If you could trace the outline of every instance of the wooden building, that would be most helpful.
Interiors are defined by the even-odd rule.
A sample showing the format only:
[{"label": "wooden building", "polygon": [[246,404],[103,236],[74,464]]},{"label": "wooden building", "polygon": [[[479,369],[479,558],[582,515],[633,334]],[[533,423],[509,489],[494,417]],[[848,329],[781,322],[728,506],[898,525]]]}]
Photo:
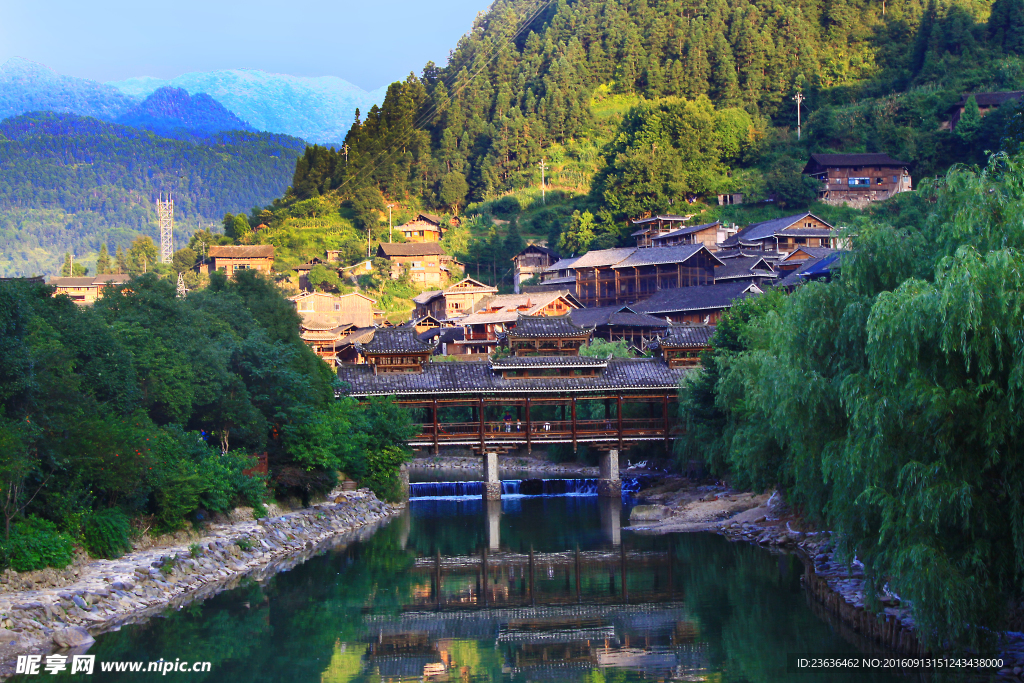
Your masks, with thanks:
[{"label": "wooden building", "polygon": [[300,326],[300,337],[306,345],[318,356],[334,368],[339,364],[338,351],[342,341],[354,327],[350,324],[334,325],[330,323],[312,322],[303,322]]},{"label": "wooden building", "polygon": [[406,241],[415,243],[426,242],[439,242],[443,235],[443,220],[436,215],[423,213],[419,213],[410,221],[394,228],[402,233]]},{"label": "wooden building", "polygon": [[431,290],[422,293],[413,298],[414,308],[413,317],[420,318],[429,315],[433,316],[439,320],[449,320],[459,318],[477,310],[477,305],[482,299],[497,294],[497,288],[485,284],[471,278],[465,278],[441,290]]},{"label": "wooden building", "polygon": [[373,325],[379,316],[375,306],[376,300],[358,292],[341,295],[335,295],[323,292],[305,292],[289,298],[304,321],[312,323],[337,325],[348,324],[358,327],[368,327]]},{"label": "wooden building", "polygon": [[666,247],[697,244],[702,244],[711,251],[717,251],[718,243],[729,237],[719,220],[714,222],[698,225],[681,227],[672,231],[652,237],[650,246],[659,247]]},{"label": "wooden building", "polygon": [[667,215],[657,215],[646,218],[631,220],[632,225],[640,227],[631,234],[637,241],[636,247],[641,248],[654,246],[652,239],[684,227],[684,223],[693,216]]},{"label": "wooden building", "polygon": [[588,252],[576,262],[576,292],[580,302],[589,307],[636,303],[651,296],[659,290],[713,284],[715,267],[722,264],[703,244],[644,249],[638,248],[613,249]]},{"label": "wooden building", "polygon": [[[747,251],[777,252],[784,255],[802,246],[813,247],[833,247],[836,240],[833,226],[809,212],[752,224],[720,244],[720,251]],[[719,253],[715,254],[721,259],[723,255]]]},{"label": "wooden building", "polygon": [[66,295],[77,304],[84,305],[92,304],[101,297],[104,290],[110,287],[127,283],[132,277],[127,274],[103,274],[105,275],[78,277],[53,277],[49,279],[49,284],[55,287],[54,295]]},{"label": "wooden building", "polygon": [[400,278],[403,272],[408,272],[412,282],[420,286],[438,286],[448,281],[452,276],[452,267],[462,267],[453,257],[446,255],[438,242],[415,242],[413,243],[381,243],[378,248],[377,256],[388,260],[391,264],[390,276],[394,279]]},{"label": "wooden building", "polygon": [[700,353],[710,348],[710,340],[716,329],[714,325],[699,324],[697,325],[674,325],[668,328],[654,341],[649,345],[649,349],[653,351],[671,368],[694,367],[700,364]]},{"label": "wooden building", "polygon": [[[1001,92],[985,92],[973,94],[977,103],[979,112],[982,117],[1006,103],[1017,103],[1024,95],[1024,91],[1005,91]],[[958,102],[949,109],[949,121],[943,128],[951,131],[955,130],[956,126],[964,112],[970,94],[964,94]]]},{"label": "wooden building", "polygon": [[776,262],[775,268],[784,274],[788,274],[803,265],[806,260],[811,259],[819,259],[829,255],[835,251],[834,249],[821,247],[808,247],[804,246],[796,249],[781,259]]},{"label": "wooden building", "polygon": [[753,283],[745,281],[735,281],[717,284],[661,290],[648,299],[631,306],[634,311],[668,319],[673,323],[694,324],[716,324],[722,313],[737,301],[749,296],[761,294],[763,290]]},{"label": "wooden building", "polygon": [[529,293],[491,296],[480,301],[476,307],[476,311],[459,319],[458,324],[465,329],[463,339],[452,347],[455,354],[488,354],[492,352],[509,328],[515,325],[520,316],[564,316],[572,310],[583,307],[572,293],[564,291]]},{"label": "wooden building", "polygon": [[397,373],[422,373],[423,365],[428,361],[434,346],[419,339],[413,327],[404,326],[392,328],[378,328],[373,333],[372,339],[356,345],[357,350],[365,359],[366,364],[372,366],[374,374]]},{"label": "wooden building", "polygon": [[908,163],[894,159],[883,153],[862,154],[812,154],[802,173],[819,180],[818,196],[821,201],[835,205],[847,204],[855,208],[862,208],[872,202],[885,200],[899,193],[911,191],[912,186]]},{"label": "wooden building", "polygon": [[513,272],[514,293],[520,293],[520,285],[524,281],[540,275],[543,271],[559,260],[558,254],[549,248],[540,245],[532,244],[526,247],[511,259],[514,265]]},{"label": "wooden building", "polygon": [[324,265],[328,268],[337,268],[337,266],[328,265],[321,259],[314,257],[308,262],[300,265],[295,268],[298,275],[299,283],[299,289],[303,291],[311,291],[314,289],[309,282],[308,277],[311,270],[318,265]]},{"label": "wooden building", "polygon": [[265,274],[270,274],[274,260],[274,246],[270,245],[215,245],[209,247],[209,273],[218,270],[225,272],[229,277],[233,277],[235,272],[243,270],[255,270]]},{"label": "wooden building", "polygon": [[746,281],[761,285],[766,283],[770,285],[781,276],[777,271],[777,259],[766,257],[765,252],[744,253],[736,249],[736,251],[722,251],[715,253],[724,264],[715,268],[715,284],[734,281]]},{"label": "wooden building", "polygon": [[519,315],[515,323],[507,332],[507,340],[511,354],[515,356],[578,356],[580,347],[588,343],[593,333],[593,327],[585,327],[575,324],[570,314],[559,316],[533,316]]},{"label": "wooden building", "polygon": [[776,287],[787,291],[791,291],[798,286],[810,280],[830,280],[834,274],[839,271],[841,256],[843,252],[838,250],[824,250],[786,264],[785,276],[777,282]]},{"label": "wooden building", "polygon": [[606,340],[610,342],[625,341],[631,346],[642,351],[649,342],[670,325],[665,319],[637,312],[625,305],[613,305],[604,307],[575,309],[569,312],[572,320],[579,327],[594,327],[593,338]]}]

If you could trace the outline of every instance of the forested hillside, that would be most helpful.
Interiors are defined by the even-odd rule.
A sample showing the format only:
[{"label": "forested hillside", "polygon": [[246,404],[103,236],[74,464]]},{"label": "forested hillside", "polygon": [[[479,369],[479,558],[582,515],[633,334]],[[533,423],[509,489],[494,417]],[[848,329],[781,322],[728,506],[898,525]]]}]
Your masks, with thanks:
[{"label": "forested hillside", "polygon": [[0,275],[56,273],[59,260],[67,250],[87,264],[104,241],[112,254],[118,245],[127,247],[137,233],[158,236],[154,201],[159,193],[173,193],[178,240],[183,246],[191,229],[219,224],[223,213],[265,204],[286,189],[304,142],[287,136],[246,132],[228,132],[197,140],[174,140],[137,129],[72,115],[32,114],[5,119],[0,128]]},{"label": "forested hillside", "polygon": [[[299,165],[286,203],[334,190],[346,198],[369,186],[390,199],[416,198],[431,207],[456,213],[468,204],[539,185],[541,156],[552,158],[554,183],[590,194],[575,204],[595,213],[597,230],[619,240],[627,213],[670,210],[673,203],[723,191],[742,191],[752,200],[780,196],[807,203],[798,175],[809,151],[883,151],[913,163],[916,177],[940,172],[956,161],[983,161],[985,149],[997,149],[1010,111],[986,117],[986,125],[966,137],[939,130],[964,91],[1024,87],[1024,7],[1015,0],[960,0],[939,5],[918,0],[844,0],[771,5],[734,0],[694,3],[683,0],[620,0],[537,2],[498,0],[461,41],[445,68],[428,64],[421,74],[391,85],[384,104],[365,113],[348,134],[349,154],[312,149]],[[739,127],[725,134],[744,133],[741,147],[724,149],[719,135],[706,136],[709,129],[663,126],[691,107],[745,113],[726,115]],[[711,157],[717,176],[695,184],[688,182],[680,157]],[[798,89],[805,93],[803,140],[795,140],[796,106],[791,98]]]}]

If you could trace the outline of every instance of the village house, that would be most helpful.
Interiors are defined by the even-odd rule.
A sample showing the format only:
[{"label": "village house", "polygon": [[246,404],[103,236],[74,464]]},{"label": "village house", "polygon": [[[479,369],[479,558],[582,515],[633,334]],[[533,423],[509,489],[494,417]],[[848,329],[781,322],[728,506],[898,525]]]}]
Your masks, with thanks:
[{"label": "village house", "polygon": [[[973,94],[977,103],[979,112],[982,117],[1006,103],[1015,103],[1021,99],[1024,91],[1006,91],[1002,92],[985,92]],[[949,121],[941,129],[953,131],[964,112],[970,94],[964,94],[958,102],[949,109]]]},{"label": "village house", "polygon": [[127,283],[132,277],[127,274],[103,274],[105,275],[78,277],[51,277],[48,284],[55,287],[54,295],[65,295],[78,304],[85,305],[92,304],[101,297],[104,290],[109,287]]},{"label": "village house", "polygon": [[763,290],[754,283],[743,280],[709,285],[663,289],[647,300],[631,306],[634,311],[668,319],[673,323],[692,324],[716,324],[724,311],[731,307],[737,301],[750,296],[761,294]]},{"label": "village house", "polygon": [[407,242],[439,242],[443,235],[442,219],[434,214],[418,213],[410,222],[398,226],[394,229],[401,232]]},{"label": "village house", "polygon": [[648,347],[671,368],[694,367],[700,364],[700,354],[710,348],[710,340],[716,329],[714,325],[702,325],[674,325],[666,329]]},{"label": "village house", "polygon": [[824,250],[814,255],[788,263],[784,277],[777,282],[776,287],[790,292],[796,287],[810,280],[818,279],[828,281],[839,268],[842,251],[836,250]]},{"label": "village house", "polygon": [[358,292],[341,295],[336,295],[323,292],[304,292],[289,298],[304,321],[312,323],[337,325],[346,324],[362,327],[369,327],[377,321],[381,312],[376,310],[374,299]]},{"label": "village house", "polygon": [[715,267],[722,264],[703,244],[656,248],[622,248],[588,252],[575,263],[577,296],[584,305],[591,307],[633,303],[645,299],[661,289],[713,284]]},{"label": "village house", "polygon": [[[300,265],[295,268],[299,281],[299,289],[305,291],[311,291],[313,288],[308,279],[310,271],[317,265],[325,265],[324,261],[314,256],[309,262]],[[333,266],[325,266],[330,268]]]},{"label": "village house", "polygon": [[521,286],[522,291],[555,291],[563,289],[575,290],[576,278],[575,263],[582,257],[576,256],[560,259],[547,268],[541,271],[540,276],[541,283],[537,285]]},{"label": "village house", "polygon": [[391,263],[390,276],[394,279],[400,278],[404,272],[408,272],[412,282],[420,286],[438,286],[448,281],[452,276],[452,269],[462,267],[454,258],[445,254],[438,242],[417,242],[412,243],[380,243],[376,256],[386,259]]},{"label": "village house", "polygon": [[632,225],[640,227],[631,234],[637,241],[636,247],[641,248],[654,246],[653,241],[656,237],[675,231],[683,226],[692,216],[668,215],[657,215],[646,218],[631,220]]},{"label": "village house", "polygon": [[808,247],[804,246],[796,249],[781,259],[776,262],[775,268],[784,275],[789,273],[804,265],[804,262],[809,259],[819,259],[829,255],[835,251],[834,249],[821,247]]},{"label": "village house", "polygon": [[564,316],[573,309],[582,307],[576,297],[567,291],[560,291],[492,296],[479,302],[476,311],[461,318],[458,324],[465,329],[463,339],[453,345],[452,351],[454,355],[491,353],[507,331],[522,316]]},{"label": "village house", "polygon": [[520,314],[507,331],[506,336],[510,354],[517,357],[540,356],[578,356],[580,347],[589,343],[594,328],[581,326],[574,323],[570,314],[558,316],[533,316]]},{"label": "village house", "polygon": [[752,224],[720,244],[720,251],[716,254],[720,259],[724,257],[721,251],[747,251],[778,252],[786,254],[801,246],[816,247],[834,247],[834,227],[809,212]]},{"label": "village house", "polygon": [[476,310],[476,306],[481,300],[498,292],[497,288],[485,284],[471,278],[465,278],[442,290],[431,290],[422,293],[413,298],[414,307],[413,318],[421,318],[429,315],[441,320],[452,320],[463,316]]},{"label": "village house", "polygon": [[241,246],[229,245],[215,245],[209,247],[209,260],[208,273],[216,271],[224,271],[228,277],[233,277],[235,272],[243,270],[255,270],[269,275],[273,265],[275,248],[271,245],[245,245]]},{"label": "village house", "polygon": [[622,305],[613,305],[604,307],[575,309],[569,312],[572,320],[577,326],[594,328],[593,338],[611,342],[624,341],[641,352],[649,342],[670,325],[666,320],[645,314],[637,313],[628,306]]},{"label": "village house", "polygon": [[374,331],[371,339],[354,345],[367,364],[372,366],[374,374],[422,372],[423,366],[428,360],[433,350],[433,345],[422,341],[417,337],[415,328],[403,326],[391,328],[379,328]]},{"label": "village house", "polygon": [[697,244],[702,244],[712,251],[716,251],[719,244],[737,231],[725,227],[718,221],[714,222],[698,225],[681,227],[672,231],[652,237],[650,246],[659,247],[666,247]]},{"label": "village house", "polygon": [[715,283],[744,280],[760,285],[764,283],[771,284],[780,277],[777,268],[775,259],[766,257],[765,252],[744,253],[738,250],[733,251],[722,251],[715,253],[724,264],[715,268]]},{"label": "village house", "polygon": [[912,186],[908,163],[896,160],[883,153],[861,154],[812,154],[802,173],[819,180],[818,196],[821,201],[834,205],[846,204],[855,208],[862,208],[872,202],[885,200],[898,193],[912,191]]},{"label": "village house", "polygon": [[338,348],[341,342],[355,326],[350,324],[334,325],[330,323],[320,323],[313,321],[300,323],[300,338],[320,358],[333,367],[338,366]]},{"label": "village house", "polygon": [[558,254],[549,248],[540,245],[532,244],[526,247],[511,259],[514,265],[513,274],[514,293],[520,293],[520,287],[522,282],[537,276],[543,271],[559,260]]}]

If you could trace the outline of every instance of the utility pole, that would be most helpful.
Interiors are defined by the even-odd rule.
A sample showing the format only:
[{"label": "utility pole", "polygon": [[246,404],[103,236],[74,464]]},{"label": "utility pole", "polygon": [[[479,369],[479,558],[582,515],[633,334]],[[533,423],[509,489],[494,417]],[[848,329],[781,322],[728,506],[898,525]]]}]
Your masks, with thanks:
[{"label": "utility pole", "polygon": [[387,204],[388,211],[389,215],[389,243],[393,242],[393,236],[392,213],[392,208],[395,204]]},{"label": "utility pole", "polygon": [[179,272],[177,282],[177,298],[181,299],[185,298],[187,292],[184,281],[183,277],[183,273]]},{"label": "utility pole", "polygon": [[73,264],[74,258],[73,253],[70,253],[70,259],[69,272],[68,276],[73,278],[74,274]]},{"label": "utility pole", "polygon": [[802,102],[806,99],[799,90],[794,96],[793,99],[797,104],[798,126],[797,130],[798,136],[798,142],[801,138],[801,106]]},{"label": "utility pole", "polygon": [[537,165],[540,167],[542,175],[542,203],[546,204],[546,186],[545,182],[546,160],[543,156],[542,161]]},{"label": "utility pole", "polygon": [[349,146],[345,143],[342,148],[343,153],[345,157],[345,162],[347,167]]}]

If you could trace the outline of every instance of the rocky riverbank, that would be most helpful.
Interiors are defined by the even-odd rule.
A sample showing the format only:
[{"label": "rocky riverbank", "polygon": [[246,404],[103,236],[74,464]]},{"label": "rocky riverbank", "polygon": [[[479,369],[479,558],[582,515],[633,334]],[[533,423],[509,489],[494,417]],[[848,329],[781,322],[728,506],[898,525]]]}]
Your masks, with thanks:
[{"label": "rocky riverbank", "polygon": [[369,529],[405,507],[381,502],[367,489],[333,493],[324,502],[306,509],[274,517],[211,526],[205,535],[191,543],[134,552],[115,560],[93,560],[66,571],[47,570],[20,574],[9,571],[0,576],[0,680],[12,674],[18,654],[46,654],[59,649],[80,653],[93,642],[93,637],[126,624],[145,620],[169,608],[176,608],[236,586],[243,576],[261,580],[301,562],[320,551],[325,542],[355,530]]},{"label": "rocky riverbank", "polygon": [[[541,459],[513,456],[500,456],[498,460],[499,470],[510,472],[521,472],[543,474],[575,474],[585,477],[596,477],[599,473],[598,468],[585,466],[572,463],[552,463]],[[483,465],[481,457],[471,457],[442,455],[436,456],[417,457],[407,464],[409,471],[422,470],[447,469],[483,472]]]},{"label": "rocky riverbank", "polygon": [[[731,540],[749,542],[780,552],[793,552],[803,559],[806,569],[803,579],[809,598],[814,601],[832,618],[836,619],[858,646],[909,655],[925,655],[925,649],[918,640],[912,612],[894,593],[885,592],[877,598],[882,610],[876,613],[868,609],[862,565],[855,561],[852,566],[837,561],[830,532],[814,530],[784,506],[778,496],[734,491],[724,486],[696,485],[678,477],[667,477],[640,494],[641,504],[632,509],[630,529],[642,533],[667,533],[685,531],[707,531],[721,534]],[[997,671],[998,680],[1010,683],[1024,683],[1024,633],[1004,633],[999,650],[1004,665]],[[990,670],[977,673],[983,677],[994,672]]]}]

